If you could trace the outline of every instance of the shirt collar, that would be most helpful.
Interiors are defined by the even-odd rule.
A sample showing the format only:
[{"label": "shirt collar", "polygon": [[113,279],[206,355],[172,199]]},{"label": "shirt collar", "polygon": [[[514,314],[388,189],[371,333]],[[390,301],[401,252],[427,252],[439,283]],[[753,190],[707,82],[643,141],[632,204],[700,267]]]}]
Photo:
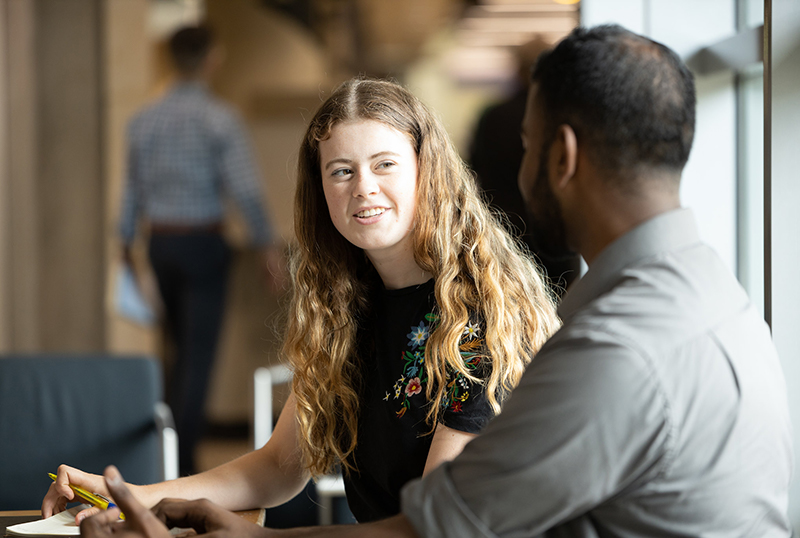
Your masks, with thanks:
[{"label": "shirt collar", "polygon": [[694,216],[691,210],[682,208],[663,213],[639,225],[614,241],[602,251],[584,276],[572,286],[563,299],[558,309],[559,315],[565,322],[584,306],[613,287],[618,279],[621,271],[626,267],[640,260],[696,243],[700,240]]},{"label": "shirt collar", "polygon": [[202,93],[204,94],[208,92],[208,86],[205,82],[197,80],[183,80],[175,83],[171,93],[176,94],[198,93]]}]

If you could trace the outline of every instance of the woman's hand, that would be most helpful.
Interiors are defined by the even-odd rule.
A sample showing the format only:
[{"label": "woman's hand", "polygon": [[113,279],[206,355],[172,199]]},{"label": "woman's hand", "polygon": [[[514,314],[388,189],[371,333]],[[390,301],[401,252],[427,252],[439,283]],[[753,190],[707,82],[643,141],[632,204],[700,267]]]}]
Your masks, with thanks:
[{"label": "woman's hand", "polygon": [[[57,471],[57,476],[44,498],[41,509],[42,517],[47,518],[66,509],[67,503],[78,500],[70,486],[70,484],[80,487],[88,491],[110,497],[104,480],[102,476],[87,473],[65,465],[60,465]],[[100,508],[93,507],[82,511],[76,515],[76,523],[79,524],[84,518],[99,512]]]}]

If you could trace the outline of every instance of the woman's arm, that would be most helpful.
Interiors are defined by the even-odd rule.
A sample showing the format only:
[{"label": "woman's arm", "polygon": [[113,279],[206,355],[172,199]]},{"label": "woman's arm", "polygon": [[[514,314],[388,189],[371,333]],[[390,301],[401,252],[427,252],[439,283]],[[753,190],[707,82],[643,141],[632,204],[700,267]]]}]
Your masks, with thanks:
[{"label": "woman's arm", "polygon": [[428,455],[423,473],[424,476],[444,462],[454,459],[463,449],[468,442],[478,435],[464,432],[447,427],[440,423],[436,428]]},{"label": "woman's arm", "polygon": [[[200,499],[206,498],[230,510],[239,510],[275,506],[287,501],[301,491],[309,477],[300,465],[300,453],[297,443],[297,422],[295,416],[295,399],[291,394],[282,412],[272,436],[264,447],[211,470],[196,475],[144,486],[129,485],[130,490],[138,501],[149,508],[164,498]],[[85,473],[63,465],[58,469],[58,478],[47,493],[42,506],[42,512],[45,517],[64,508],[68,499],[73,499],[68,484],[83,486],[101,494],[108,494],[102,477]],[[97,510],[81,511],[82,518]]]},{"label": "woman's arm", "polygon": [[105,472],[107,488],[118,502],[126,517],[125,523],[118,520],[119,510],[112,509],[89,518],[80,525],[81,536],[88,538],[122,537],[127,538],[170,538],[168,527],[192,527],[199,535],[239,538],[296,537],[323,536],[351,538],[358,536],[370,538],[377,536],[385,538],[413,538],[417,535],[409,521],[401,514],[392,518],[372,523],[345,526],[313,527],[303,529],[273,530],[258,526],[205,500],[187,501],[163,500],[151,511],[135,500],[115,468],[109,467]]},{"label": "woman's arm", "polygon": [[229,510],[239,510],[274,506],[284,503],[296,495],[305,485],[309,476],[301,467],[299,449],[297,443],[297,423],[295,415],[295,399],[292,393],[288,399],[271,437],[264,447],[206,472],[176,480],[138,488],[134,487],[134,495],[147,506],[152,506],[164,498],[207,499]]}]

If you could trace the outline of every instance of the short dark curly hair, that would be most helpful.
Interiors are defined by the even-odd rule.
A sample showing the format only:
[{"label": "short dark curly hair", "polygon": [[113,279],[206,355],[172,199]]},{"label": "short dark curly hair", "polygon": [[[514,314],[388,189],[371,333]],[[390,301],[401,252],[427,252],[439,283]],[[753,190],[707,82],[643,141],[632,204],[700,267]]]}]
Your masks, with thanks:
[{"label": "short dark curly hair", "polygon": [[694,136],[696,96],[693,75],[677,55],[666,46],[631,32],[617,25],[604,25],[591,28],[577,27],[553,49],[542,54],[533,69],[532,80],[536,85],[544,120],[545,140],[551,140],[560,124],[569,124],[580,141],[586,141],[590,154],[597,165],[619,177],[643,167],[659,168],[670,171],[681,171],[688,159]]}]

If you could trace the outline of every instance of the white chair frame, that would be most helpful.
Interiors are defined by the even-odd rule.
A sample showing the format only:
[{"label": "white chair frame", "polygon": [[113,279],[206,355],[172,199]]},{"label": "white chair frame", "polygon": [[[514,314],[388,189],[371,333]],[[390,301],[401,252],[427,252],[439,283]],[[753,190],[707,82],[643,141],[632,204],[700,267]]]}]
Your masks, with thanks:
[{"label": "white chair frame", "polygon": [[[292,378],[292,372],[286,367],[282,365],[258,368],[254,373],[254,446],[256,450],[264,446],[271,436],[273,429],[273,390],[274,386],[290,382]],[[333,498],[346,496],[342,475],[324,475],[316,481],[315,485],[319,500],[318,516],[320,525],[330,525],[333,521]]]}]

